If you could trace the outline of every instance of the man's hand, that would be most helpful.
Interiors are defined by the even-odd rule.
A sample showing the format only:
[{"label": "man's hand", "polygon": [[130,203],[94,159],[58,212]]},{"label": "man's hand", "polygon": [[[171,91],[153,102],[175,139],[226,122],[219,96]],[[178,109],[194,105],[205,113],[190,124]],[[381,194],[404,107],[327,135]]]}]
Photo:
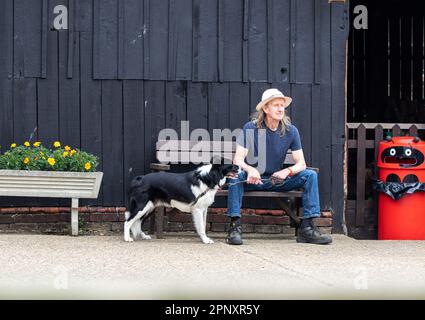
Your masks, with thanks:
[{"label": "man's hand", "polygon": [[262,184],[261,178],[260,174],[258,170],[254,168],[252,168],[246,173],[248,173],[247,182],[249,184]]},{"label": "man's hand", "polygon": [[282,180],[284,180],[289,176],[290,172],[290,170],[289,170],[285,168],[285,169],[278,171],[274,173],[273,174],[272,176],[276,177]]}]

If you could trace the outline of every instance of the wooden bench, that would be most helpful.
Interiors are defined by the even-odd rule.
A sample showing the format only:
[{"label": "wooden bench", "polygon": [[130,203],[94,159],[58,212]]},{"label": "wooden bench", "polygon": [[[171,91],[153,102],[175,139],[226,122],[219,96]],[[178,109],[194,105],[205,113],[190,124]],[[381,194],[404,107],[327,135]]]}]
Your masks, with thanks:
[{"label": "wooden bench", "polygon": [[[236,146],[236,142],[207,141],[169,140],[158,140],[156,144],[156,157],[159,163],[151,163],[150,167],[153,172],[164,171],[170,170],[172,164],[179,165],[184,164],[209,163],[213,156],[217,156],[232,159],[235,152]],[[295,233],[297,233],[297,228],[299,220],[303,213],[302,204],[302,200],[303,190],[294,190],[287,192],[251,191],[244,193],[244,197],[255,198],[259,197],[264,198],[273,198],[277,203],[291,218],[295,219]],[[161,207],[156,209],[155,220],[151,225],[151,232],[156,226],[156,232],[157,238],[163,238],[163,221],[165,213],[165,208]],[[290,149],[284,161],[283,166],[289,166],[295,163]],[[217,192],[216,196],[228,196],[228,190],[221,190]],[[318,173],[318,168],[312,168],[308,168],[314,170]]]}]

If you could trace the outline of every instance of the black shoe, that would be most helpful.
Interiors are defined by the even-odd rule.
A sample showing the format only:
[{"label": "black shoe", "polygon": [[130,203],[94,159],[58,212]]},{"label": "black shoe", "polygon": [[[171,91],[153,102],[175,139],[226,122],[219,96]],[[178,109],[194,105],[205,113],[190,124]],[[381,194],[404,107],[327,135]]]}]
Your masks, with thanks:
[{"label": "black shoe", "polygon": [[299,243],[303,243],[322,244],[329,244],[333,241],[332,240],[331,236],[325,234],[321,234],[317,227],[307,226],[307,227],[299,229],[298,234],[296,241]]},{"label": "black shoe", "polygon": [[228,234],[226,241],[228,244],[235,245],[242,245],[242,229],[241,224],[239,218],[238,220],[234,221],[231,222]]}]

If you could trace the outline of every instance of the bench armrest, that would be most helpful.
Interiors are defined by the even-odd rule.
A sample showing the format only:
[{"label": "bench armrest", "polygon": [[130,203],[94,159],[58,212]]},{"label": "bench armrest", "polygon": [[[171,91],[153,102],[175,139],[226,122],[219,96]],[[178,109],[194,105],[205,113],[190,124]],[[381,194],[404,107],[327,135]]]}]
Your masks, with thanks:
[{"label": "bench armrest", "polygon": [[166,164],[156,163],[152,163],[150,164],[150,168],[151,170],[160,171],[169,171],[170,169],[170,165]]}]

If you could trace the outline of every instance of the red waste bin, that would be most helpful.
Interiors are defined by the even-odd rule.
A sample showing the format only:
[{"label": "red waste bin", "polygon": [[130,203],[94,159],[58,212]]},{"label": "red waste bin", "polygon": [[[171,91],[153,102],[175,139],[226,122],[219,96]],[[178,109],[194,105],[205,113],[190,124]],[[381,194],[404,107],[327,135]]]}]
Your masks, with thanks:
[{"label": "red waste bin", "polygon": [[[378,200],[378,240],[425,240],[425,192],[418,191],[410,194],[405,192],[397,201],[387,194],[380,192]],[[417,185],[425,182],[425,163],[424,159],[425,151],[425,142],[416,137],[411,137],[394,137],[380,143],[378,157],[379,179],[384,183],[392,182],[392,185],[401,188],[406,186]]]}]

